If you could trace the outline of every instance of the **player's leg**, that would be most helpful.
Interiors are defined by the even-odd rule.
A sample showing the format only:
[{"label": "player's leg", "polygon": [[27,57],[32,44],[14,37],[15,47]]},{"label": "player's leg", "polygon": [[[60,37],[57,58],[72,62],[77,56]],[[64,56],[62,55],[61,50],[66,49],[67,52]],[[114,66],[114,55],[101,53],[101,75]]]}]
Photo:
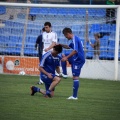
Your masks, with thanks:
[{"label": "player's leg", "polygon": [[45,96],[53,97],[54,95],[55,86],[60,82],[60,78],[54,75],[53,76],[53,80],[48,78],[44,75],[41,75],[41,77],[43,81],[45,84],[45,89],[47,90],[44,90],[35,86],[32,86],[31,89],[31,94],[32,96],[36,93],[38,92],[44,95]]},{"label": "player's leg", "polygon": [[[36,93],[38,92],[42,94],[46,97],[46,91],[49,90],[50,85],[45,83],[45,86],[46,90],[40,88],[35,86],[31,86],[31,94],[32,96]],[[50,92],[52,98],[54,95],[54,90],[56,89],[51,90],[51,94]]]},{"label": "player's leg", "polygon": [[46,95],[49,97],[51,97],[52,92],[56,86],[60,83],[61,79],[60,77],[53,75],[53,79],[51,84],[49,88],[46,92]]},{"label": "player's leg", "polygon": [[38,92],[44,95],[46,94],[46,91],[35,86],[31,86],[31,94],[32,96],[36,93]]},{"label": "player's leg", "polygon": [[[33,95],[38,92],[44,95],[46,94],[46,90],[44,90],[35,86],[32,86],[31,89],[31,95]],[[45,89],[48,83],[49,87],[52,81],[49,82],[48,78],[44,75],[40,74],[42,75],[40,76],[42,80],[43,80],[45,84]]]},{"label": "player's leg", "polygon": [[53,80],[49,88],[50,92],[51,91],[60,83],[61,79],[60,77],[55,76],[53,79]]},{"label": "player's leg", "polygon": [[[52,82],[51,83],[51,79],[48,85],[48,83],[46,84],[45,85],[45,89],[46,89],[45,93],[45,97],[47,97],[46,92],[47,91],[49,91],[50,86]],[[50,97],[53,97],[54,96],[54,92],[55,88],[53,89],[52,89],[50,93]]]},{"label": "player's leg", "polygon": [[[67,74],[67,62],[66,61],[64,62],[61,61],[61,65],[62,69],[63,73],[62,71],[62,76],[63,78],[67,78],[68,77]],[[72,57],[70,57],[69,59],[68,57],[68,61],[71,65],[72,61]],[[69,55],[69,53],[65,53],[63,56],[63,57]]]},{"label": "player's leg", "polygon": [[82,67],[84,63],[81,64],[79,63],[75,64],[71,64],[73,65],[70,67],[72,67],[73,81],[73,92],[72,96],[68,97],[68,99],[78,100],[76,99],[78,99],[78,95],[79,83],[79,77],[81,70]]},{"label": "player's leg", "polygon": [[62,72],[62,76],[63,78],[67,78],[67,65],[66,61],[64,62],[61,61]]},{"label": "player's leg", "polygon": [[[63,78],[67,78],[67,67],[66,69],[67,62],[66,61],[64,62],[61,61],[62,72],[62,76]],[[66,53],[62,53],[64,54],[61,54],[61,58],[62,57],[66,56]]]}]

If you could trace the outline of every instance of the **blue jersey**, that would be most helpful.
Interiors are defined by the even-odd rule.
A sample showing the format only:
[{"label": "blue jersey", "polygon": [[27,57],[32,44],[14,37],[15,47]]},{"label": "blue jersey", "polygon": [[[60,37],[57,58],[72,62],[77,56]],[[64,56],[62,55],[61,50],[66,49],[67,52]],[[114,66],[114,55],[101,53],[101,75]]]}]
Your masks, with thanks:
[{"label": "blue jersey", "polygon": [[73,56],[73,62],[79,62],[77,63],[81,62],[79,63],[83,62],[84,64],[85,60],[84,52],[83,48],[83,44],[79,37],[75,36],[74,36],[71,43],[70,42],[69,47],[78,52]]},{"label": "blue jersey", "polygon": [[[44,70],[48,72],[49,73],[55,74],[56,67],[61,65],[60,64],[61,57],[57,55],[58,56],[54,57],[52,55],[50,50],[49,52],[45,53],[42,58],[40,65],[40,66],[44,68]],[[42,72],[41,74],[43,74]]]}]

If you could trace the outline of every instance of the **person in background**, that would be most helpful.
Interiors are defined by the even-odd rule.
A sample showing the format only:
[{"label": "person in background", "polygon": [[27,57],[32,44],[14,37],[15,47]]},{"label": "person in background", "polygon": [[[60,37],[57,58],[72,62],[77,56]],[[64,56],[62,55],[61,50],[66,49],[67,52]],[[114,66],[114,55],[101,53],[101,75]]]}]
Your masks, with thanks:
[{"label": "person in background", "polygon": [[[42,58],[43,51],[43,47],[42,36],[42,34],[38,36],[36,40],[35,46],[35,50],[38,50],[39,62],[39,64]],[[43,82],[40,78],[38,84],[43,84]],[[43,26],[42,31],[43,32],[45,32],[45,28]]]},{"label": "person in background", "polygon": [[100,51],[100,38],[102,38],[106,35],[109,36],[111,34],[108,32],[103,33],[105,32],[99,32],[101,33],[94,33],[95,42],[93,43],[92,44],[90,40],[89,39],[89,43],[92,48],[94,48],[94,54],[93,58],[94,60],[98,60],[99,59]]},{"label": "person in background", "polygon": [[[114,8],[108,8],[110,9],[106,9],[106,23],[116,24],[116,20],[114,19],[116,19],[116,15],[115,10]],[[108,5],[115,5],[115,1],[117,0],[107,0],[106,3]]]},{"label": "person in background", "polygon": [[[42,38],[42,34],[38,36],[36,40],[35,46],[35,50],[38,50],[39,62],[41,61],[43,50],[43,45]],[[43,26],[42,31],[42,33],[45,32],[45,28]]]},{"label": "person in background", "polygon": [[100,51],[100,41],[99,37],[100,39],[100,34],[98,33],[96,33],[94,34],[95,42],[93,43],[92,44],[90,40],[89,43],[92,48],[94,48],[94,54],[93,59],[99,59]]},{"label": "person in background", "polygon": [[43,54],[47,53],[45,52],[51,51],[54,46],[55,46],[58,41],[57,34],[56,32],[52,31],[52,26],[50,22],[45,22],[44,24],[45,32],[41,35],[43,35],[43,39],[42,39],[44,46],[43,50]]}]

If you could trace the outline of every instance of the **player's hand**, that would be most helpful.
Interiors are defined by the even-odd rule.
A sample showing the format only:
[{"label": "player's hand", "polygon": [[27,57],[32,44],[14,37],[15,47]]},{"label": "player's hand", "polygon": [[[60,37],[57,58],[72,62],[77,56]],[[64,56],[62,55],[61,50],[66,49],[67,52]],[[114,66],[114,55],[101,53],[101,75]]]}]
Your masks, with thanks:
[{"label": "player's hand", "polygon": [[63,57],[61,61],[63,61],[61,62],[67,61],[67,57],[65,57],[67,56]]},{"label": "player's hand", "polygon": [[49,51],[48,50],[48,48],[44,49],[45,52]]},{"label": "player's hand", "polygon": [[65,57],[65,54],[62,54],[62,57]]},{"label": "player's hand", "polygon": [[53,77],[51,73],[49,73],[47,74],[48,78],[52,79]]}]

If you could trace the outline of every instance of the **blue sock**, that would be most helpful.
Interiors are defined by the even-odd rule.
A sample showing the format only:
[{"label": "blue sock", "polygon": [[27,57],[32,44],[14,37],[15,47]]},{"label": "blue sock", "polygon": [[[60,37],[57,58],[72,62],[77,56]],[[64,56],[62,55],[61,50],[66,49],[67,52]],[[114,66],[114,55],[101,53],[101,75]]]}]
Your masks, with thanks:
[{"label": "blue sock", "polygon": [[73,97],[77,97],[78,90],[79,86],[79,80],[73,80]]},{"label": "blue sock", "polygon": [[32,89],[36,92],[40,92],[40,88],[36,87],[35,87]]},{"label": "blue sock", "polygon": [[67,75],[67,69],[66,64],[68,63],[64,62],[61,62],[62,70],[64,75]]},{"label": "blue sock", "polygon": [[47,90],[46,93],[47,96],[50,97],[51,97],[51,93],[50,95],[51,91],[49,90]]},{"label": "blue sock", "polygon": [[50,93],[51,91],[52,90],[47,90],[46,93]]}]

